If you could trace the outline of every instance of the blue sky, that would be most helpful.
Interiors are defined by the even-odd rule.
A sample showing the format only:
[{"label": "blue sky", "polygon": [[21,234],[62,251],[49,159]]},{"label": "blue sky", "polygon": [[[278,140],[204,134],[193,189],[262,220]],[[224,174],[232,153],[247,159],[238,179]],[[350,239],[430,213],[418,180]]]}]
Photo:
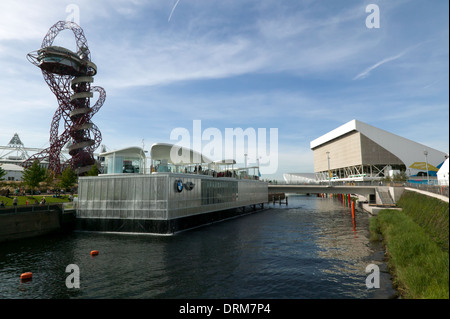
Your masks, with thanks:
[{"label": "blue sky", "polygon": [[[26,60],[26,54],[39,48],[48,29],[59,20],[67,20],[72,4],[79,9],[79,21],[88,40],[92,61],[99,67],[94,84],[105,88],[107,95],[106,102],[92,120],[102,132],[103,143],[110,150],[131,146],[142,146],[143,139],[147,150],[155,142],[170,142],[171,131],[179,127],[193,131],[193,120],[201,120],[202,129],[213,127],[224,133],[226,128],[278,128],[278,171],[266,178],[280,178],[286,172],[313,172],[313,154],[309,147],[310,141],[353,119],[358,120],[445,152],[449,150],[449,2],[441,0],[422,1],[284,0],[239,0],[223,1],[178,0],[41,1],[1,0],[0,7],[0,145],[6,145],[16,131],[27,147],[48,147],[50,122],[57,106],[56,99],[44,81],[40,70]],[[380,9],[380,28],[366,28],[366,6],[375,3]],[[63,31],[53,43],[74,49],[75,45],[71,31]]]}]

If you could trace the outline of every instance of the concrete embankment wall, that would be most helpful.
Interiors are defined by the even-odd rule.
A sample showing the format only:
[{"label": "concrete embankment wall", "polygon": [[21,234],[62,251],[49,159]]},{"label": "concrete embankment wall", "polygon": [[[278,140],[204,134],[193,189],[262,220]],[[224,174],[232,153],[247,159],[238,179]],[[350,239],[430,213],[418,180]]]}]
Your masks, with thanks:
[{"label": "concrete embankment wall", "polygon": [[42,209],[32,211],[30,207],[26,209],[8,210],[4,210],[0,211],[0,242],[10,241],[13,240],[38,236],[62,230],[71,222],[71,214],[64,214],[59,206],[49,206]]}]

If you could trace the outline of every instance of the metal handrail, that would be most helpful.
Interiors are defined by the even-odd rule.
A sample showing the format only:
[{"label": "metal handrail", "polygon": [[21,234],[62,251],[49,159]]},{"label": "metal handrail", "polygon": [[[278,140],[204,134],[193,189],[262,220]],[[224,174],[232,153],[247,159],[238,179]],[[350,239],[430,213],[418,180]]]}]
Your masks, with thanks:
[{"label": "metal handrail", "polygon": [[52,207],[56,206],[61,208],[62,210],[62,203],[47,203],[43,205],[41,204],[17,205],[10,205],[3,207],[0,208],[0,213],[13,213],[29,211],[30,212],[48,210],[50,210],[50,207]]}]

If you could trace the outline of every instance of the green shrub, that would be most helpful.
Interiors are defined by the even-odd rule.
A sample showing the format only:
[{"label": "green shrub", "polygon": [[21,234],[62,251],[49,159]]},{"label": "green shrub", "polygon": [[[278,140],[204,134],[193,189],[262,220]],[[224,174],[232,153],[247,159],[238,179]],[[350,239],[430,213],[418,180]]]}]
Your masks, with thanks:
[{"label": "green shrub", "polygon": [[449,298],[449,257],[448,252],[442,250],[440,246],[431,238],[429,234],[410,217],[404,212],[393,210],[383,210],[378,213],[377,221],[384,239],[387,254],[389,258],[389,265],[393,272],[394,282],[397,286],[400,293],[403,297],[416,299],[421,298],[434,299]]}]

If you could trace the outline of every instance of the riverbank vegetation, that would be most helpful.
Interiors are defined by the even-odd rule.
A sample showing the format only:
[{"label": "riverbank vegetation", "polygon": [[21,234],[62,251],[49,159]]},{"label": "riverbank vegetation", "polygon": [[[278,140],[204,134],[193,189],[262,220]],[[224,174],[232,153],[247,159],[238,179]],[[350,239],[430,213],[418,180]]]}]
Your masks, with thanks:
[{"label": "riverbank vegetation", "polygon": [[371,240],[377,240],[382,239],[388,259],[388,264],[400,297],[414,299],[449,299],[449,205],[443,201],[413,192],[406,191],[398,202],[398,206],[402,208],[402,211],[388,209],[380,211],[377,217],[373,217],[370,222]]},{"label": "riverbank vegetation", "polygon": [[[75,171],[70,167],[66,167],[60,174],[56,175],[51,171],[39,165],[38,161],[34,161],[32,165],[24,169],[21,181],[6,181],[4,177],[7,173],[0,167],[0,196],[6,196],[6,197],[23,195],[28,194],[32,195],[49,194],[58,194],[62,192],[71,193],[76,193],[77,187],[78,177]],[[97,176],[99,172],[98,167],[95,163],[86,174],[88,176]]]},{"label": "riverbank vegetation", "polygon": [[76,186],[78,178],[74,170],[69,167],[65,168],[61,174],[57,176],[51,171],[39,165],[38,161],[34,161],[30,167],[24,169],[21,181],[0,181],[0,208],[13,206],[14,198],[17,198],[17,206],[36,205],[40,203],[44,196],[46,204],[70,202],[76,195]]}]

